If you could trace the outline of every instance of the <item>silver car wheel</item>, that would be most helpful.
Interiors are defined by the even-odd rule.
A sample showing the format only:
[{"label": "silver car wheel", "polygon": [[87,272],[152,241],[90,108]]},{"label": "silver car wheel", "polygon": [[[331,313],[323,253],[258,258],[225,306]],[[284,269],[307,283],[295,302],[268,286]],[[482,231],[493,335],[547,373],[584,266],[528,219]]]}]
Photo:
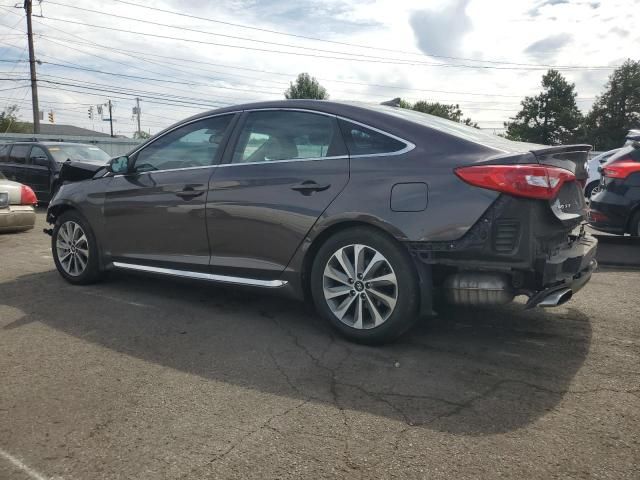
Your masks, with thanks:
[{"label": "silver car wheel", "polygon": [[325,299],[332,313],[343,323],[355,329],[368,329],[377,327],[386,321],[394,311],[398,297],[398,284],[395,272],[387,259],[378,251],[368,246],[360,244],[353,244],[341,248],[331,256],[325,267],[323,275],[323,290]]},{"label": "silver car wheel", "polygon": [[67,221],[61,225],[57,232],[56,243],[56,249],[58,260],[60,264],[66,273],[72,276],[79,276],[84,272],[87,266],[89,258],[89,247],[87,237],[81,226],[77,223],[73,221]]}]

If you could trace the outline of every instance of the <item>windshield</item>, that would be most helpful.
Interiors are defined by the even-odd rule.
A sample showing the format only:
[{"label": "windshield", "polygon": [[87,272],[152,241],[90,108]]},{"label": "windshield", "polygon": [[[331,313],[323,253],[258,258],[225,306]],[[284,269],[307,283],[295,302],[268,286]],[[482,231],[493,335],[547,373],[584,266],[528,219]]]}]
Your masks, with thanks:
[{"label": "windshield", "polygon": [[56,145],[47,147],[56,162],[61,163],[69,159],[72,160],[80,160],[94,163],[105,164],[110,159],[109,155],[98,147],[83,145]]}]

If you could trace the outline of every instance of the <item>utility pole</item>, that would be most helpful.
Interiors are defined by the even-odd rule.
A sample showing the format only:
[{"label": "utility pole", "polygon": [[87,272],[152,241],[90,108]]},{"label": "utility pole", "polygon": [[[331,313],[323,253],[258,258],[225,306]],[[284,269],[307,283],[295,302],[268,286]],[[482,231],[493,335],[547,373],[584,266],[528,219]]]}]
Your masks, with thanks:
[{"label": "utility pole", "polygon": [[110,136],[113,137],[114,137],[113,131],[113,127],[112,108],[112,103],[110,99],[108,101],[109,116],[110,128]]},{"label": "utility pole", "polygon": [[33,36],[31,16],[32,14],[32,0],[24,0],[24,8],[26,12],[28,44],[30,68],[30,73],[32,97],[33,119],[33,126],[34,134],[38,134],[40,131],[40,118],[38,98],[36,72],[36,62],[34,53]]},{"label": "utility pole", "polygon": [[140,103],[140,99],[136,97],[136,107],[137,119],[138,131],[138,135],[140,135],[141,129],[141,116]]}]

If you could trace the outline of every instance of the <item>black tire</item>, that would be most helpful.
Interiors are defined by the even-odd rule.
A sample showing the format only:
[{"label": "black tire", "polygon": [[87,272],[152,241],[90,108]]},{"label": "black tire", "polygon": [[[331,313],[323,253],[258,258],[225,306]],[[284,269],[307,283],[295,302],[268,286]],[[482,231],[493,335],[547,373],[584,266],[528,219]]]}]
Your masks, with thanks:
[{"label": "black tire", "polygon": [[[65,280],[72,284],[83,285],[94,283],[102,279],[104,272],[100,270],[99,253],[95,236],[88,222],[77,212],[73,210],[68,210],[57,219],[53,230],[51,247],[55,265],[58,271]],[[81,273],[74,275],[70,274],[63,265],[59,257],[57,243],[60,233],[61,227],[68,222],[72,222],[78,225],[82,230],[86,238],[86,246],[88,251],[88,258],[85,266]],[[85,243],[82,243],[83,248]]]},{"label": "black tire", "polygon": [[631,219],[630,224],[630,234],[635,237],[640,237],[640,211],[636,211],[638,212],[635,212]]},{"label": "black tire", "polygon": [[599,188],[600,181],[598,180],[599,181],[594,181],[588,184],[585,189],[585,198],[590,199],[594,192],[594,189]]},{"label": "black tire", "polygon": [[[310,282],[311,292],[317,311],[336,329],[347,338],[355,342],[367,344],[379,344],[391,342],[408,330],[418,318],[419,296],[418,276],[413,262],[408,252],[392,238],[373,228],[359,227],[342,231],[329,238],[320,248],[315,257],[312,265]],[[395,305],[386,320],[376,326],[369,324],[369,328],[356,328],[341,321],[332,310],[324,293],[325,279],[324,274],[328,261],[333,261],[333,255],[342,248],[351,245],[362,245],[381,254],[395,275],[396,287],[392,287],[396,298]],[[358,296],[362,296],[365,313],[359,315],[369,316],[371,321],[373,315],[367,304],[369,298],[374,299],[367,284],[366,297],[362,293],[353,295],[355,288],[349,293],[358,301]],[[339,289],[352,288],[345,284],[340,284]],[[362,287],[366,278],[357,286]],[[342,299],[346,299],[350,296],[346,295]]]}]

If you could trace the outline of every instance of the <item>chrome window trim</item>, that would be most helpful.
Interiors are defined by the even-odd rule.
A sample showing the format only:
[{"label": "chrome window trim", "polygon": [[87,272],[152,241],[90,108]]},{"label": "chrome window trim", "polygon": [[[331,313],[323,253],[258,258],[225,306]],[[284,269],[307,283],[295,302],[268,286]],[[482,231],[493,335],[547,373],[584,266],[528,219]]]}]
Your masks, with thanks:
[{"label": "chrome window trim", "polygon": [[[370,154],[349,155],[350,158],[376,157],[401,155],[415,149],[415,144],[405,139],[380,129],[358,121],[354,120],[350,118],[335,114],[313,110],[300,108],[276,107],[268,107],[266,108],[260,108],[243,110],[246,112],[261,111],[295,111],[319,114],[332,117],[356,124],[384,135],[401,142],[405,144],[405,148],[393,152],[389,152]],[[322,157],[318,159],[331,158],[336,158],[334,157]],[[253,162],[256,163],[266,163],[264,162]]]},{"label": "chrome window trim", "polygon": [[343,120],[366,128],[377,132],[405,144],[405,148],[393,152],[389,152],[369,154],[364,154],[350,155],[350,158],[379,157],[386,156],[390,156],[401,155],[410,151],[415,148],[415,144],[407,140],[375,127],[348,118],[346,117],[338,116],[336,117]]},{"label": "chrome window trim", "polygon": [[267,288],[278,288],[287,284],[287,281],[277,280],[264,280],[214,274],[199,272],[185,271],[167,268],[149,266],[120,262],[113,262],[113,266],[117,268],[153,273],[175,276],[185,278],[213,281],[216,282]]},{"label": "chrome window trim", "polygon": [[[405,148],[392,152],[369,154],[345,155],[308,158],[298,158],[279,160],[267,162],[225,163],[211,165],[147,171],[148,172],[137,172],[138,175],[154,173],[161,173],[173,171],[181,171],[198,169],[252,165],[281,163],[307,161],[330,160],[352,158],[380,157],[401,155],[415,149],[415,144],[407,140],[375,127],[346,117],[326,112],[300,108],[276,107],[265,107],[267,108],[246,109],[208,115],[177,125],[132,152],[129,157],[133,156],[143,149],[151,145],[156,141],[168,134],[182,127],[199,121],[226,115],[233,115],[245,112],[270,111],[295,111],[321,115],[343,120],[366,128],[377,132],[401,142],[405,144]],[[129,175],[129,174],[117,174],[112,176],[117,177]]]}]

